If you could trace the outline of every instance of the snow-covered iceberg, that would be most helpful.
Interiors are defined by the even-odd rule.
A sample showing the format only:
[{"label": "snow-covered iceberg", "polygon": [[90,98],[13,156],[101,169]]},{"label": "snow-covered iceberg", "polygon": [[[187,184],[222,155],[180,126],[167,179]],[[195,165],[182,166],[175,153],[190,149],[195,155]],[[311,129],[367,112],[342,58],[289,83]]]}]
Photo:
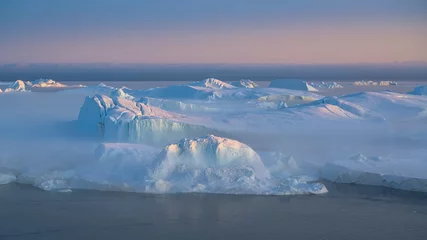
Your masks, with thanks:
[{"label": "snow-covered iceberg", "polygon": [[195,82],[188,84],[191,86],[201,87],[213,89],[231,89],[235,88],[235,86],[214,78],[210,78]]},{"label": "snow-covered iceberg", "polygon": [[57,82],[52,79],[38,79],[31,82],[28,84],[32,87],[44,88],[46,87],[61,88],[68,87],[67,85]]},{"label": "snow-covered iceberg", "polygon": [[98,135],[108,140],[114,140],[130,142],[161,143],[179,139],[183,137],[210,133],[212,130],[200,125],[195,124],[197,121],[191,122],[192,118],[187,117],[183,115],[166,111],[156,107],[150,106],[140,102],[136,102],[131,99],[124,98],[120,93],[120,88],[115,93],[113,92],[111,97],[103,95],[87,96],[81,109],[78,118],[79,125],[85,132]]},{"label": "snow-covered iceberg", "polygon": [[318,90],[306,82],[298,79],[277,79],[270,82],[269,88],[283,88],[292,90],[309,91],[315,92],[318,91]]},{"label": "snow-covered iceberg", "polygon": [[236,81],[230,82],[230,84],[236,87],[243,88],[254,88],[258,87],[258,84],[257,84],[251,80],[247,79],[243,79],[239,81]]},{"label": "snow-covered iceberg", "polygon": [[25,82],[21,80],[16,80],[16,81],[6,88],[4,92],[23,92],[27,91],[27,86]]},{"label": "snow-covered iceberg", "polygon": [[190,139],[183,139],[176,143],[166,146],[153,163],[152,182],[150,189],[156,192],[199,192],[222,193],[265,194],[274,194],[278,195],[289,194],[314,193],[318,194],[328,192],[322,184],[316,183],[311,184],[299,181],[295,179],[285,179],[281,181],[272,178],[268,170],[257,153],[248,146],[240,142],[233,140],[209,135],[205,137]]}]

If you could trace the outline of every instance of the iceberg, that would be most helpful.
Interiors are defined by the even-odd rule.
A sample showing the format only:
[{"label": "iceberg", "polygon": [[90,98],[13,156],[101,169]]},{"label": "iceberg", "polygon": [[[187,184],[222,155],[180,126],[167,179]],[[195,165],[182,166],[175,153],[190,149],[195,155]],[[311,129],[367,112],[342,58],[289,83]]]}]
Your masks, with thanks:
[{"label": "iceberg", "polygon": [[306,82],[298,79],[276,79],[278,80],[273,80],[268,87],[271,88],[282,88],[294,90],[306,91],[310,91],[314,92],[318,91],[317,89],[310,85]]},{"label": "iceberg", "polygon": [[319,83],[310,82],[309,85],[311,85],[313,87],[317,89],[328,89],[343,88],[343,86],[335,82],[323,82],[323,81]]},{"label": "iceberg", "polygon": [[213,89],[232,89],[237,87],[217,79],[213,78],[208,78],[201,81],[195,82],[188,84],[191,86],[201,87]]},{"label": "iceberg", "polygon": [[67,85],[57,82],[52,79],[39,79],[35,80],[31,83],[28,84],[32,87],[36,87],[41,88],[48,87],[61,88],[68,87]]},{"label": "iceberg", "polygon": [[24,81],[20,80],[16,80],[15,82],[11,84],[8,88],[6,88],[4,92],[23,92],[27,91],[27,86]]},{"label": "iceberg", "polygon": [[353,84],[356,86],[387,86],[398,85],[397,82],[391,81],[382,81],[378,82],[372,81],[367,81],[364,80],[360,81],[355,81]]},{"label": "iceberg", "polygon": [[5,92],[20,92],[31,91],[32,89],[41,88],[83,88],[87,86],[83,85],[80,85],[82,84],[76,85],[66,85],[55,81],[51,79],[37,79],[37,80],[25,82],[21,80],[17,80],[13,83],[7,88],[6,87]]},{"label": "iceberg", "polygon": [[230,84],[236,87],[243,88],[254,88],[258,87],[258,84],[257,84],[251,80],[247,79],[243,79],[239,81],[230,82]]},{"label": "iceberg", "polygon": [[322,169],[322,178],[339,183],[348,183],[381,186],[405,190],[427,192],[427,175],[425,169],[427,169],[427,159],[418,158],[396,159],[389,159],[377,156],[373,157],[367,157],[361,154],[354,156],[345,161],[338,161],[326,164]]},{"label": "iceberg", "polygon": [[116,94],[112,94],[117,96],[110,97],[103,95],[87,96],[79,113],[78,120],[79,126],[86,132],[90,134],[100,136],[107,140],[112,140],[129,142],[148,143],[159,144],[173,140],[181,139],[182,137],[193,136],[196,134],[205,134],[214,131],[203,126],[193,123],[198,121],[177,113],[169,112],[156,107],[150,106],[140,102],[136,102],[130,99],[124,98]]},{"label": "iceberg", "polygon": [[160,192],[198,192],[246,194],[269,194],[278,195],[312,193],[315,194],[321,194],[327,192],[326,188],[320,183],[308,183],[291,178],[281,179],[273,179],[259,156],[252,148],[238,141],[225,138],[221,138],[213,135],[209,135],[205,137],[189,139],[183,139],[176,143],[171,144],[165,147],[163,151],[158,155],[153,163],[152,182],[148,187],[149,191]]},{"label": "iceberg", "polygon": [[415,88],[413,88],[415,89],[407,94],[422,95],[427,95],[427,85],[422,85],[424,86],[419,86]]}]

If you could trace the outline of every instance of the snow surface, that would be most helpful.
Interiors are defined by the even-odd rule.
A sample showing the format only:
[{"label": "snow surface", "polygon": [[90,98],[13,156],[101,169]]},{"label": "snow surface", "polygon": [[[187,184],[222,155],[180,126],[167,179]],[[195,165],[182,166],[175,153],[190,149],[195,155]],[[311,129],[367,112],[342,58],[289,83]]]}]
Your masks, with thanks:
[{"label": "snow surface", "polygon": [[[376,185],[414,191],[425,191],[427,152],[427,95],[404,94],[387,91],[355,93],[343,96],[327,97],[305,91],[276,88],[248,88],[225,85],[217,79],[210,79],[196,83],[170,86],[162,88],[144,89],[115,88],[104,84],[63,91],[20,94],[0,94],[0,107],[2,118],[0,126],[0,184],[15,182],[30,184],[48,191],[66,192],[75,189],[92,189],[159,193],[170,192],[199,192],[240,194],[318,194],[327,192],[325,186],[316,182],[323,178],[337,182]],[[28,87],[25,82],[17,82],[13,88]],[[357,156],[349,158],[360,152],[372,157]]]},{"label": "snow surface", "polygon": [[306,91],[310,91],[314,92],[318,91],[318,90],[306,82],[298,79],[276,79],[278,80],[274,80],[270,83],[269,88],[282,88],[294,90]]}]

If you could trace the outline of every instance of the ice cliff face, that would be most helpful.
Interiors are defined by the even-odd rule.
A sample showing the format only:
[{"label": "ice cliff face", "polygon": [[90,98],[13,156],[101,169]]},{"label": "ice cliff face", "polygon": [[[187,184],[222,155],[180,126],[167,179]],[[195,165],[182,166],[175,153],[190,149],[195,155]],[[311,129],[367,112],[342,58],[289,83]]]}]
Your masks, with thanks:
[{"label": "ice cliff face", "polygon": [[125,98],[117,90],[116,96],[110,97],[103,95],[96,95],[92,97],[86,97],[85,101],[79,113],[78,121],[81,128],[86,132],[92,134],[96,134],[108,140],[116,140],[128,142],[160,143],[171,140],[176,140],[188,136],[192,136],[196,134],[207,134],[210,130],[205,127],[185,122],[188,118],[182,115],[176,113],[168,112],[164,110]]}]

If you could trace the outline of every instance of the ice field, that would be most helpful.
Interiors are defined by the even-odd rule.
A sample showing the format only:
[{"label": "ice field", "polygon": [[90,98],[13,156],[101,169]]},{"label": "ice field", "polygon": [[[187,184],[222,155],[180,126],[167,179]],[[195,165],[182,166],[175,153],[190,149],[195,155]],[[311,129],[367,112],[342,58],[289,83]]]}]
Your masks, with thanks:
[{"label": "ice field", "polygon": [[306,194],[326,194],[328,189],[320,182],[324,180],[340,183],[349,183],[381,186],[405,190],[427,192],[427,86],[421,82],[406,92],[405,82],[376,82],[360,81],[352,83],[322,82],[307,82],[296,79],[279,79],[267,84],[245,80],[230,82],[210,78],[198,82],[171,84],[160,87],[152,87],[143,82],[121,87],[122,83],[63,84],[50,79],[39,79],[31,82],[19,81],[0,85],[0,185],[15,182],[29,184],[48,191],[71,191],[75,189],[86,189],[156,193],[200,192],[211,193],[277,195]]}]

